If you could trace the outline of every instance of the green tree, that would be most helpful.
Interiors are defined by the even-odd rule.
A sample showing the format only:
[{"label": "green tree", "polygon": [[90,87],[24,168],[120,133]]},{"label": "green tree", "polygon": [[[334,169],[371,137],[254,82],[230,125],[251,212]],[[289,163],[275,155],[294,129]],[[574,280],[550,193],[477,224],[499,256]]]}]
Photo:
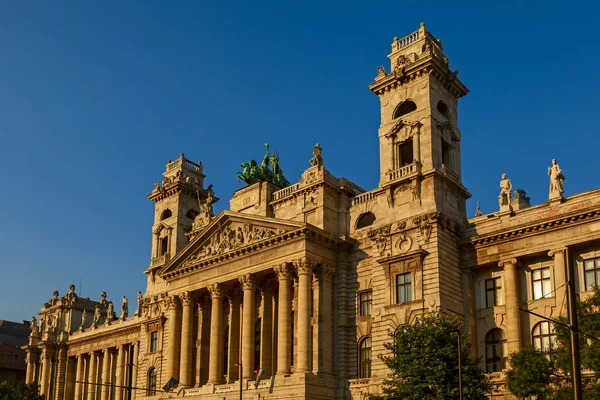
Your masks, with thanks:
[{"label": "green tree", "polygon": [[20,382],[14,387],[5,382],[0,383],[0,400],[44,400],[44,396],[39,394],[39,387],[37,383],[27,384]]},{"label": "green tree", "polygon": [[492,391],[489,379],[470,357],[470,345],[462,322],[455,317],[441,314],[430,314],[419,318],[413,324],[400,327],[396,332],[393,341],[385,344],[391,355],[381,357],[391,372],[383,385],[383,394],[369,396],[374,400],[392,399],[415,400],[433,399],[438,400],[459,399],[458,354],[457,334],[461,336],[461,347],[460,351],[462,364],[463,398],[472,400],[487,399],[486,395]]},{"label": "green tree", "polygon": [[[556,340],[549,354],[545,355],[535,349],[527,348],[511,355],[511,367],[507,373],[507,388],[515,395],[522,398],[537,395],[543,399],[560,400],[572,398],[572,391],[570,341],[570,331],[567,317],[559,317],[557,323],[553,324],[556,332]],[[582,301],[578,301],[576,306],[578,320],[580,349],[582,373],[582,384],[584,399],[595,400],[600,398],[600,353],[600,322],[600,289],[596,288],[591,296]]]},{"label": "green tree", "polygon": [[511,393],[522,399],[530,398],[532,396],[538,396],[538,399],[544,399],[551,391],[551,385],[555,368],[553,361],[539,350],[530,346],[518,352],[513,353],[510,358],[510,364],[511,368],[506,372],[507,386]]}]

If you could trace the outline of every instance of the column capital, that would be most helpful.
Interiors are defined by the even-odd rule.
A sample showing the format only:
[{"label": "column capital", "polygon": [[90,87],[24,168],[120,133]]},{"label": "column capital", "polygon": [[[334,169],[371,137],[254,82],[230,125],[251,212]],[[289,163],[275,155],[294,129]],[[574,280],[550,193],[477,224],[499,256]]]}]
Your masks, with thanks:
[{"label": "column capital", "polygon": [[165,302],[166,308],[167,310],[176,309],[179,303],[179,297],[176,295],[172,295],[165,298]]},{"label": "column capital", "polygon": [[555,258],[556,255],[564,254],[565,250],[566,252],[566,247],[561,247],[553,249],[552,249],[547,252],[549,253],[547,253],[549,257]]},{"label": "column capital", "polygon": [[223,288],[221,283],[213,283],[215,284],[208,285],[207,288],[209,292],[212,299],[218,299],[222,298],[224,293]]},{"label": "column capital", "polygon": [[292,275],[292,272],[290,267],[289,267],[288,263],[283,263],[273,267],[274,270],[277,275],[277,277],[278,281],[287,280],[291,279]]},{"label": "column capital", "polygon": [[298,275],[304,275],[311,274],[316,264],[313,260],[307,257],[302,257],[304,258],[297,259],[293,261],[294,268],[296,269]]},{"label": "column capital", "polygon": [[498,266],[501,267],[505,267],[505,265],[510,265],[515,266],[517,262],[517,259],[515,258],[508,258],[510,259],[503,260],[498,262]]},{"label": "column capital", "polygon": [[189,305],[193,305],[194,301],[194,300],[189,291],[186,291],[179,294],[180,302],[181,300],[182,305],[186,306]]},{"label": "column capital", "polygon": [[243,290],[250,290],[255,289],[256,285],[256,283],[253,277],[249,273],[238,277],[238,279]]},{"label": "column capital", "polygon": [[315,267],[313,271],[316,277],[320,280],[324,279],[325,278],[331,280],[334,278],[336,269],[335,266],[321,263],[316,267]]}]

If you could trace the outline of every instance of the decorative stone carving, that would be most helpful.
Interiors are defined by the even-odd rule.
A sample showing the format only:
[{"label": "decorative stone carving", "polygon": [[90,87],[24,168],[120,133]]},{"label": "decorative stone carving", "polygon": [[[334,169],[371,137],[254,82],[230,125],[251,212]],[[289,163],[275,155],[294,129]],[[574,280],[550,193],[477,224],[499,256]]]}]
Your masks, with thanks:
[{"label": "decorative stone carving", "polygon": [[223,295],[223,291],[222,284],[218,283],[213,283],[215,284],[208,285],[207,288],[209,292],[212,299],[222,298]]},{"label": "decorative stone carving", "polygon": [[[82,315],[82,318],[80,328],[82,331],[87,323],[87,312],[84,308]],[[50,323],[51,319],[51,317],[49,314],[49,323],[48,324],[50,328],[53,325]]]},{"label": "decorative stone carving", "polygon": [[478,217],[483,215],[480,208],[480,203],[478,200],[477,203],[475,214],[474,217]]},{"label": "decorative stone carving", "polygon": [[384,66],[379,66],[377,69],[378,73],[376,77],[375,76],[375,80],[381,79],[387,76],[387,74],[386,70]]},{"label": "decorative stone carving", "polygon": [[92,325],[93,328],[96,328],[98,324],[101,317],[100,305],[96,305],[95,308]]},{"label": "decorative stone carving", "polygon": [[375,246],[376,250],[380,256],[384,256],[387,245],[387,240],[384,236],[379,236],[374,239]]},{"label": "decorative stone carving", "polygon": [[167,310],[170,310],[177,307],[179,304],[179,297],[176,295],[172,295],[165,298],[165,305]]},{"label": "decorative stone carving", "polygon": [[142,292],[138,290],[137,299],[138,308],[136,312],[137,317],[142,315],[142,313],[143,297],[141,293]]},{"label": "decorative stone carving", "polygon": [[39,337],[39,331],[38,324],[37,320],[35,316],[32,316],[32,318],[30,322],[30,331],[31,329],[30,337]]},{"label": "decorative stone carving", "polygon": [[214,234],[208,241],[208,243],[201,247],[197,253],[192,255],[185,264],[188,265],[207,258],[216,256],[256,242],[276,236],[285,233],[285,230],[256,226],[248,224],[236,227],[231,225],[223,227],[221,231]]},{"label": "decorative stone carving", "polygon": [[102,293],[101,291],[101,298],[99,302],[103,307],[106,307],[107,305],[107,299],[106,301],[107,294],[104,290]]},{"label": "decorative stone carving", "polygon": [[309,161],[312,167],[322,167],[323,165],[323,159],[321,155],[322,153],[322,149],[319,143],[318,143],[314,146],[313,151],[313,157]]},{"label": "decorative stone carving", "polygon": [[399,239],[396,241],[396,245],[395,245],[398,251],[402,254],[407,252],[411,249],[413,240],[412,239],[410,235],[406,234],[406,232],[404,231],[400,231],[399,235]]},{"label": "decorative stone carving", "polygon": [[562,170],[558,164],[556,159],[552,159],[552,165],[548,169],[548,175],[550,178],[549,199],[559,199],[563,198],[564,189],[563,184],[564,180],[566,179],[562,172]]},{"label": "decorative stone carving", "polygon": [[192,304],[193,299],[189,291],[186,291],[179,294],[179,298],[183,306],[184,305],[188,305]]},{"label": "decorative stone carving", "polygon": [[72,283],[69,287],[69,291],[64,297],[67,301],[72,302],[74,302],[77,298],[77,296],[75,292],[75,285],[73,284]]},{"label": "decorative stone carving", "polygon": [[128,316],[128,301],[126,297],[127,296],[122,296],[121,315],[121,319],[125,320]]},{"label": "decorative stone carving", "polygon": [[282,264],[274,266],[273,268],[276,274],[279,281],[289,279],[293,278],[292,277],[292,272],[288,264],[286,263],[282,263]]},{"label": "decorative stone carving", "polygon": [[315,262],[309,258],[305,257],[293,261],[294,268],[296,269],[298,275],[312,274],[312,271],[315,265]]},{"label": "decorative stone carving", "polygon": [[239,277],[238,278],[238,279],[243,290],[252,289],[255,287],[255,283],[251,275],[252,274],[246,274]]},{"label": "decorative stone carving", "polygon": [[501,212],[502,211],[511,209],[510,208],[512,192],[512,184],[510,180],[507,176],[507,174],[502,174],[502,178],[499,185],[501,189],[501,191],[498,197],[499,204]]},{"label": "decorative stone carving", "polygon": [[59,300],[59,294],[58,290],[54,290],[53,295],[52,304],[56,304]]},{"label": "decorative stone carving", "polygon": [[108,301],[107,312],[106,320],[105,324],[108,325],[110,325],[112,321],[113,321],[115,316],[114,309],[114,304],[111,302],[113,301]]},{"label": "decorative stone carving", "polygon": [[502,260],[498,262],[498,266],[502,268],[506,265],[504,264],[509,264],[516,265],[517,261],[517,259],[515,258],[509,258],[511,259]]}]

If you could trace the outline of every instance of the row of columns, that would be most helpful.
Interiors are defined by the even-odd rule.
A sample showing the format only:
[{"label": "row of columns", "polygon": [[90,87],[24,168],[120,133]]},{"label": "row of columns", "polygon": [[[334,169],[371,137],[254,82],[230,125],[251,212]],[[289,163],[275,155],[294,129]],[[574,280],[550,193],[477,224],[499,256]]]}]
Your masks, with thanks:
[{"label": "row of columns", "polygon": [[[320,265],[317,269],[315,261],[305,258],[290,262],[277,265],[272,268],[277,275],[278,287],[276,310],[273,310],[270,287],[261,288],[264,296],[262,322],[265,329],[261,331],[262,359],[266,365],[261,365],[266,371],[267,375],[272,374],[272,335],[273,317],[276,312],[277,375],[290,375],[292,360],[292,304],[294,299],[292,286],[294,273],[298,276],[297,296],[297,356],[295,372],[304,373],[315,370],[319,372],[332,373],[332,361],[327,357],[318,357],[320,365],[312,366],[313,352],[313,328],[312,324],[313,298],[313,284],[315,288],[316,313],[320,316],[315,335],[321,339],[316,345],[331,352],[331,325],[332,317],[331,313],[334,267]],[[202,302],[198,302],[198,346],[209,340],[207,384],[219,384],[223,381],[224,317],[223,301],[226,295],[230,300],[229,314],[231,335],[229,342],[228,370],[230,379],[239,377],[232,367],[237,364],[239,356],[239,338],[236,332],[241,332],[241,359],[243,379],[254,379],[255,325],[257,321],[255,300],[258,287],[255,277],[248,273],[237,278],[243,294],[226,292],[223,283],[214,283],[207,287],[210,298],[210,326],[206,331],[204,313],[206,305]],[[168,339],[166,379],[177,378],[182,386],[189,387],[193,385],[193,375],[192,356],[194,349],[193,331],[194,299],[190,292],[184,292],[170,297],[168,301]],[[200,386],[200,368],[204,368],[204,356],[198,355],[195,385]]]},{"label": "row of columns", "polygon": [[[499,261],[498,266],[504,269],[505,304],[506,316],[506,326],[507,330],[506,334],[508,354],[520,351],[523,346],[520,312],[521,300],[519,294],[519,278],[516,257]],[[554,275],[556,286],[566,283],[566,269],[565,248],[558,248],[548,252],[548,255],[554,259]],[[477,331],[473,276],[468,274],[469,295],[470,335],[475,344],[477,341]],[[561,310],[566,309],[559,304],[556,304]],[[564,301],[564,298],[558,299],[557,297],[557,301]],[[476,350],[476,345],[472,347]]]},{"label": "row of columns", "polygon": [[[94,352],[80,354],[74,357],[67,357],[67,350],[66,345],[60,346],[51,353],[49,348],[43,347],[40,354],[33,350],[29,350],[26,374],[26,383],[39,382],[41,394],[47,399],[103,400],[114,399],[120,400],[124,398],[126,391],[123,387],[128,384],[135,388],[137,381],[137,363],[139,344],[120,345],[112,349],[105,349],[101,352]],[[133,360],[134,365],[128,368],[129,362],[126,357]],[[127,374],[129,378],[128,382],[124,381]],[[110,394],[114,389],[114,395]]]}]

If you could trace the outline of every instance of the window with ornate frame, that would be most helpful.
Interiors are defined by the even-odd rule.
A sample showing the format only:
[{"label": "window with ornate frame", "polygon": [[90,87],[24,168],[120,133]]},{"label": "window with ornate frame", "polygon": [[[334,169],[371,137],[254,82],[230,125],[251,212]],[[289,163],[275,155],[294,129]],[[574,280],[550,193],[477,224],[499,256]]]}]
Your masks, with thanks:
[{"label": "window with ornate frame", "polygon": [[554,331],[554,327],[547,321],[542,321],[535,325],[532,331],[532,343],[535,348],[543,352],[549,352],[555,344],[556,339],[556,335]]},{"label": "window with ornate frame", "polygon": [[600,257],[588,259],[583,260],[584,271],[585,291],[592,291],[595,287],[600,286]]},{"label": "window with ornate frame", "polygon": [[371,338],[367,336],[359,342],[359,378],[371,378]]},{"label": "window with ornate frame", "polygon": [[367,316],[371,315],[372,303],[372,290],[367,290],[369,291],[364,291],[359,293],[359,315],[362,316]]},{"label": "window with ornate frame", "polygon": [[412,273],[408,272],[409,273],[405,273],[396,275],[396,303],[400,304],[412,301]]},{"label": "window with ornate frame", "polygon": [[484,283],[485,283],[485,304],[486,308],[502,305],[504,304],[502,296],[502,285],[500,277],[493,277],[495,278],[486,279]]},{"label": "window with ornate frame", "polygon": [[485,339],[486,351],[485,349],[486,359],[486,372],[498,372],[505,368],[506,368],[507,352],[507,341],[505,332],[499,328],[494,328],[487,333]]},{"label": "window with ornate frame", "polygon": [[152,367],[148,371],[147,392],[147,396],[152,396],[156,395],[157,373],[156,369]]},{"label": "window with ornate frame", "polygon": [[551,297],[552,287],[551,282],[550,267],[546,267],[532,270],[533,298],[535,299],[539,299],[547,297]]}]

